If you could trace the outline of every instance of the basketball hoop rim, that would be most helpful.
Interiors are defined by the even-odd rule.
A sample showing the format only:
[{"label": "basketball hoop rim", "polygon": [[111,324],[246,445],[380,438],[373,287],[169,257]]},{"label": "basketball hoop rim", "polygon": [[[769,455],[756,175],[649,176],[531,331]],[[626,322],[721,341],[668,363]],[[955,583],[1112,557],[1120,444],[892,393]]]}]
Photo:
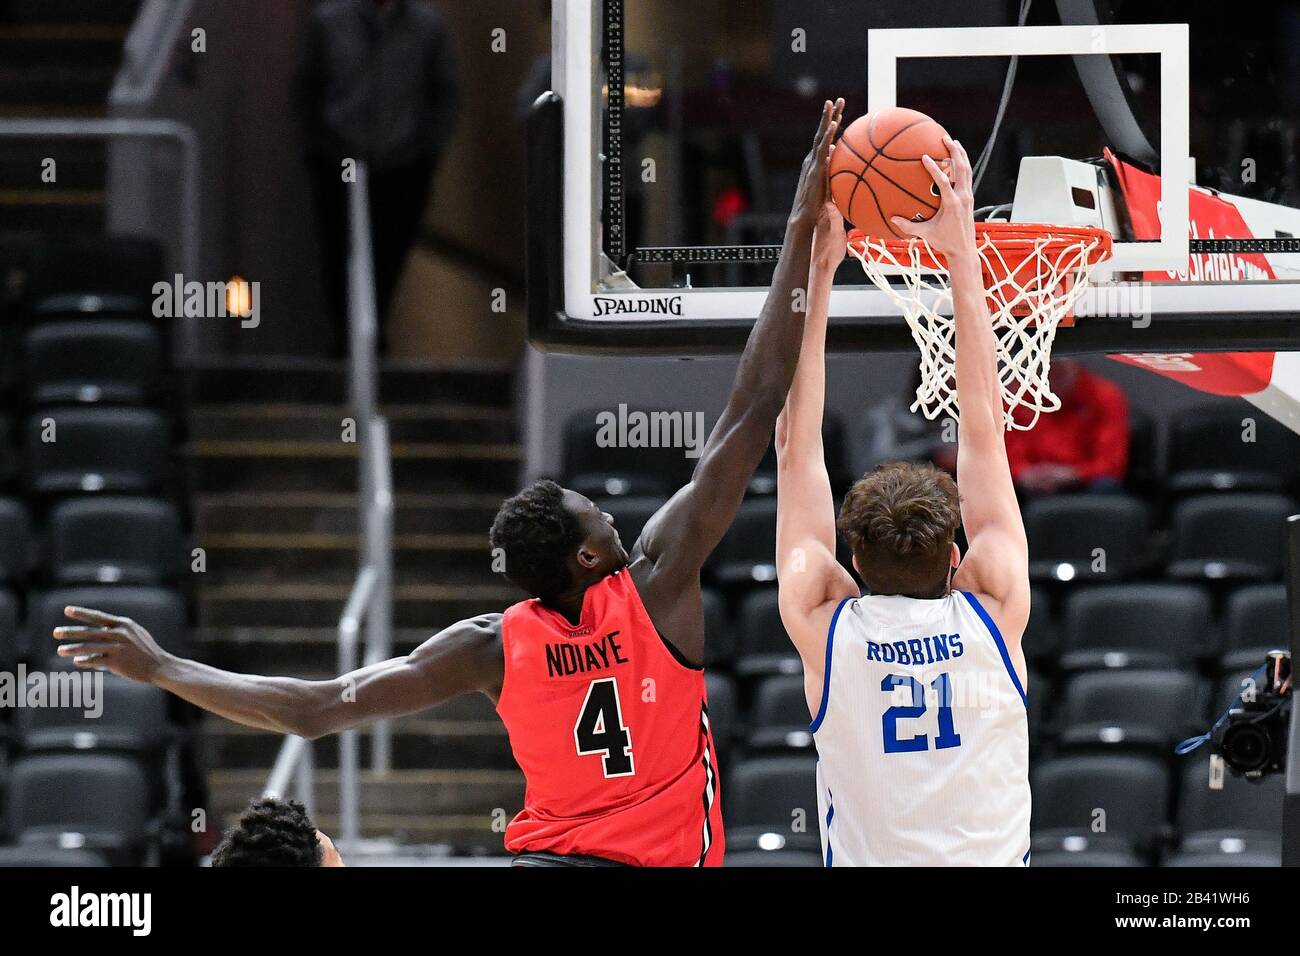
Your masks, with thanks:
[{"label": "basketball hoop rim", "polygon": [[[977,251],[992,247],[999,252],[998,258],[1013,270],[1033,255],[1054,256],[1073,248],[1082,250],[1087,259],[1079,265],[1093,266],[1111,257],[1114,239],[1109,231],[1096,227],[1014,222],[976,222],[975,226]],[[924,240],[914,237],[902,239],[880,239],[868,236],[862,230],[854,229],[848,233],[848,248],[857,256],[887,263],[891,259],[899,263],[909,259],[922,269],[930,271],[947,271],[946,260],[942,253],[932,250]],[[911,258],[915,249],[916,259]]]}]

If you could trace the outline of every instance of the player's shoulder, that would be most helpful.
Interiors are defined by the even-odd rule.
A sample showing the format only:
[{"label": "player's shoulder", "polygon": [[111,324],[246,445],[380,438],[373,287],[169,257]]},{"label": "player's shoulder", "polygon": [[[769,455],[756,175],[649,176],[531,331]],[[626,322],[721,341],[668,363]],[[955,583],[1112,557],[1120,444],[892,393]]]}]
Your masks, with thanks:
[{"label": "player's shoulder", "polygon": [[1030,612],[1030,591],[1027,581],[1024,589],[1012,588],[1004,595],[998,597],[974,590],[954,591],[954,596],[963,601],[982,622],[994,636],[1012,644],[1019,644],[1027,625]]}]

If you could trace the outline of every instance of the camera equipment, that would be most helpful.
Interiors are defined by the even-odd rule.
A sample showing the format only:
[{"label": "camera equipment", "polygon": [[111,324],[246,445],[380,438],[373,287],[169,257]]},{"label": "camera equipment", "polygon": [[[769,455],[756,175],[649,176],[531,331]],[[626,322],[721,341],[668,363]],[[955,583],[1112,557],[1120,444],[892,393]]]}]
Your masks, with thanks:
[{"label": "camera equipment", "polygon": [[1208,740],[1212,749],[1234,773],[1256,781],[1268,774],[1281,772],[1285,768],[1292,688],[1291,656],[1288,651],[1269,651],[1265,664],[1244,683],[1243,689],[1207,733],[1182,742],[1175,749],[1179,755],[1190,753]]}]

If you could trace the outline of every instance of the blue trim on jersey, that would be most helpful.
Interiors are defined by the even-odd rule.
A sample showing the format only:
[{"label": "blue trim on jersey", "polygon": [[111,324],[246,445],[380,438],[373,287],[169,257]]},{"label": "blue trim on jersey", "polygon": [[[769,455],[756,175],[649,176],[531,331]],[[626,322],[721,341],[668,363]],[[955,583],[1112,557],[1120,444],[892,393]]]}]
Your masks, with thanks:
[{"label": "blue trim on jersey", "polygon": [[1029,865],[1030,861],[1031,850],[1027,850],[1025,854],[1022,858],[1022,863],[1027,866]]},{"label": "blue trim on jersey", "polygon": [[1007,671],[1026,708],[1028,707],[1027,696],[1019,678],[1014,669],[1004,640],[997,626],[972,592],[960,592],[985,625],[995,642]]},{"label": "blue trim on jersey", "polygon": [[838,605],[831,620],[828,631],[826,645],[823,692],[818,713],[810,725],[810,732],[815,734],[824,720],[827,710],[829,698],[834,634],[840,613],[847,602],[854,598],[846,596]]},{"label": "blue trim on jersey", "polygon": [[831,843],[830,826],[834,816],[834,812],[833,797],[828,789],[828,803],[829,807],[825,822],[826,832],[826,845],[825,866],[829,868],[833,867],[833,851]]}]

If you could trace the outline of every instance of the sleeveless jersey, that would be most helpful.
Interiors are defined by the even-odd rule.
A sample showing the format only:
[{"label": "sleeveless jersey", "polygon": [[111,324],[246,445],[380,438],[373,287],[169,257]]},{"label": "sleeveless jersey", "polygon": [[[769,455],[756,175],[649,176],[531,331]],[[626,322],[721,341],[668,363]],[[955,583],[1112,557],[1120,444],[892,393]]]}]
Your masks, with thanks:
[{"label": "sleeveless jersey", "polygon": [[931,601],[898,596],[846,598],[834,612],[827,639],[821,707],[811,726],[818,753],[817,780],[823,852],[826,866],[859,865],[1023,865],[1029,863],[1030,813],[1026,695],[999,630],[972,593],[956,592]]},{"label": "sleeveless jersey", "polygon": [[580,623],[576,626],[535,599],[516,604],[505,611],[501,626],[505,662],[504,679],[497,709],[506,726],[513,753],[527,780],[524,807],[506,829],[506,849],[513,853],[544,851],[595,856],[630,865],[655,866],[721,865],[724,849],[716,757],[708,716],[703,672],[680,663],[655,629],[627,568],[586,589]]}]

